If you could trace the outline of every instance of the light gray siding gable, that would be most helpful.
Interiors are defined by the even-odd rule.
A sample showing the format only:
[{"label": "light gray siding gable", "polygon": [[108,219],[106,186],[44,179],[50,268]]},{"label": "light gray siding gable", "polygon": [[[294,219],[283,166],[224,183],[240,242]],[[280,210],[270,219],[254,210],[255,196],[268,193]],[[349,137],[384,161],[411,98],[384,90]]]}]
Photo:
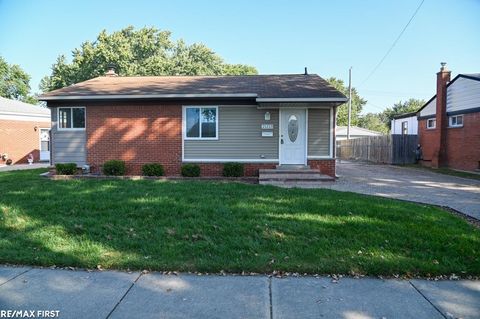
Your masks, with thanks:
[{"label": "light gray siding gable", "polygon": [[51,140],[52,164],[63,163],[76,163],[79,167],[86,164],[86,130],[58,130],[57,121],[57,108],[52,106],[51,111],[52,117]]},{"label": "light gray siding gable", "polygon": [[[274,162],[278,161],[278,110],[260,110],[255,106],[219,106],[218,111],[218,140],[184,140],[184,160],[188,161],[201,160],[254,160],[265,161],[270,160]],[[273,124],[273,137],[262,137],[262,124]],[[265,121],[265,112],[269,112],[271,117],[269,121]]]},{"label": "light gray siding gable", "polygon": [[466,78],[460,77],[450,85],[447,89],[447,99],[446,112],[457,112],[465,110],[474,109],[480,108],[480,81]]},{"label": "light gray siding gable", "polygon": [[331,147],[330,142],[331,128],[330,109],[308,109],[308,156],[315,157],[326,157],[330,156],[330,149]]}]

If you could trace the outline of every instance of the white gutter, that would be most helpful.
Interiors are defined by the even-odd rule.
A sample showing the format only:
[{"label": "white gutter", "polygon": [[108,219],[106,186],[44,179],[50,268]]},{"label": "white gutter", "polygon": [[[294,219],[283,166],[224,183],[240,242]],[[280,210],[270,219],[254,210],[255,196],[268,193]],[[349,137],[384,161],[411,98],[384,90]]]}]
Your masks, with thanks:
[{"label": "white gutter", "polygon": [[124,95],[126,94],[110,95],[107,94],[103,95],[66,95],[44,96],[40,96],[39,100],[43,101],[60,100],[98,100],[121,99],[154,99],[169,98],[167,99],[176,98],[256,98],[258,95],[255,93],[240,93],[236,94],[140,94]]},{"label": "white gutter", "polygon": [[257,98],[256,101],[260,103],[264,102],[344,102],[348,101],[348,98]]},{"label": "white gutter", "polygon": [[50,118],[51,116],[50,114],[42,113],[33,113],[16,112],[0,111],[0,115],[15,116],[22,116],[39,117]]}]

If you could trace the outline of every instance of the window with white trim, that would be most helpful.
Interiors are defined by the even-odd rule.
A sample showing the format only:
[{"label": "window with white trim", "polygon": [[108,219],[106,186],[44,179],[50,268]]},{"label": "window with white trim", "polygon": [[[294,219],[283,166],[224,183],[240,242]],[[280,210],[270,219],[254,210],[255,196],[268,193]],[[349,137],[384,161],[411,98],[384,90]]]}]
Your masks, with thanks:
[{"label": "window with white trim", "polygon": [[218,107],[210,107],[185,107],[185,139],[218,139]]},{"label": "window with white trim", "polygon": [[81,130],[85,128],[85,107],[59,107],[58,110],[58,128],[62,130],[73,129]]},{"label": "window with white trim", "polygon": [[427,119],[426,123],[427,127],[427,129],[432,129],[436,128],[436,119],[434,118],[430,119]]},{"label": "window with white trim", "polygon": [[463,125],[463,115],[457,115],[453,116],[450,116],[449,119],[449,126],[452,127],[462,127]]},{"label": "window with white trim", "polygon": [[408,135],[408,121],[404,121],[401,123],[402,129],[402,135]]}]

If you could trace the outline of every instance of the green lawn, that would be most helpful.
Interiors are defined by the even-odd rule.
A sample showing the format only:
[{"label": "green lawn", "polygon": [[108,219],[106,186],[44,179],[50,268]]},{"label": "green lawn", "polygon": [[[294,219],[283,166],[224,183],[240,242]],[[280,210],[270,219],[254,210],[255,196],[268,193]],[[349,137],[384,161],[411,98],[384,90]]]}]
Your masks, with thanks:
[{"label": "green lawn", "polygon": [[257,185],[192,181],[183,182],[99,180],[52,181],[39,176],[42,170],[0,172],[0,263],[10,263],[44,265],[115,268],[216,272],[223,270],[227,272],[269,272],[275,270],[314,273],[356,273],[374,275],[410,274],[419,275],[457,274],[463,276],[480,274],[480,231],[464,221],[438,208],[375,197],[324,190],[283,189]]},{"label": "green lawn", "polygon": [[480,174],[476,173],[472,173],[464,171],[455,170],[447,168],[432,168],[423,166],[419,164],[408,164],[403,166],[407,167],[425,170],[441,174],[460,177],[478,180],[480,180]]}]

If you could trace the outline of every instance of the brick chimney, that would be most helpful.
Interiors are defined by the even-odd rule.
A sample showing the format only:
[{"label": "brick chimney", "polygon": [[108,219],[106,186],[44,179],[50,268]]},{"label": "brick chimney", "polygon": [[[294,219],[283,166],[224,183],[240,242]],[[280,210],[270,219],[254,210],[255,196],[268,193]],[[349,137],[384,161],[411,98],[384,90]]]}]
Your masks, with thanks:
[{"label": "brick chimney", "polygon": [[115,66],[111,64],[108,66],[108,70],[105,74],[105,76],[110,77],[115,77],[119,75],[115,72]]},{"label": "brick chimney", "polygon": [[451,72],[447,70],[445,62],[441,62],[441,70],[437,73],[436,106],[436,124],[437,132],[433,147],[434,151],[432,161],[432,167],[437,168],[447,165],[446,140],[448,121],[446,111],[446,101],[447,85],[451,78]]}]

